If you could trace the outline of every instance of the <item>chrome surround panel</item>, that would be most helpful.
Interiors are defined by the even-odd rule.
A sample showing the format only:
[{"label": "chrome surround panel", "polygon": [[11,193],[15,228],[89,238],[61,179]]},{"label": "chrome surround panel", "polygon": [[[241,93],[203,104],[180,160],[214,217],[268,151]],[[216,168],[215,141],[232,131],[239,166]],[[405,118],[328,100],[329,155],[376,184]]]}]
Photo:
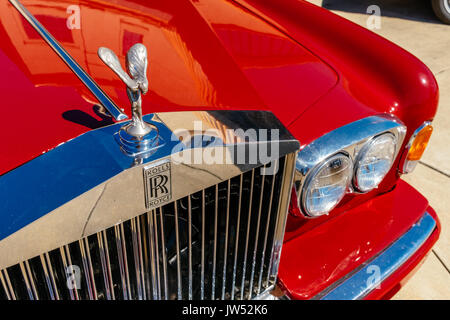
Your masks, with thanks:
[{"label": "chrome surround panel", "polygon": [[[334,130],[322,136],[300,150],[297,157],[296,166],[296,170],[294,178],[294,183],[299,201],[298,203],[300,210],[305,217],[310,217],[304,209],[301,202],[303,186],[316,167],[321,164],[324,160],[338,153],[342,153],[348,155],[353,163],[357,158],[359,153],[370,140],[374,137],[384,133],[391,133],[397,138],[398,142],[395,157],[398,155],[406,133],[406,128],[400,120],[391,116],[385,115],[378,115],[361,119]],[[352,187],[348,192],[359,192]]]},{"label": "chrome surround panel", "polygon": [[[0,179],[0,200],[2,204],[0,232],[0,269],[7,267],[100,231],[152,209],[146,206],[143,168],[164,160],[171,159],[172,192],[171,196],[173,201],[277,159],[269,159],[265,162],[240,164],[231,155],[236,155],[235,149],[242,147],[251,152],[251,146],[268,147],[274,143],[279,145],[278,157],[287,155],[292,161],[292,167],[287,171],[293,176],[295,156],[300,144],[270,112],[254,111],[167,112],[144,116],[144,120],[155,126],[161,137],[161,142],[150,155],[132,157],[120,148],[115,137],[122,123],[93,130],[63,144],[19,167],[3,175]],[[216,129],[217,134],[216,141],[222,141],[221,145],[194,146],[181,142],[174,132],[181,128],[193,132],[196,120],[202,124],[202,133],[210,134],[212,129]],[[228,161],[222,164],[196,164],[176,163],[172,160],[179,156],[210,148],[221,150]],[[228,129],[279,129],[278,141],[258,136],[258,142],[246,142],[239,136],[230,136]],[[275,254],[279,256],[284,232],[285,218],[277,227],[277,234]],[[283,192],[290,192],[292,178],[283,185]],[[287,197],[280,207],[287,212],[289,201]],[[275,271],[278,262],[275,257]]]},{"label": "chrome surround panel", "polygon": [[[291,153],[274,162],[279,169],[272,175],[266,175],[266,170],[272,163],[251,170],[203,190],[157,208],[84,238],[5,269],[0,269],[3,280],[0,284],[0,299],[17,300],[68,299],[72,300],[123,299],[127,300],[166,299],[257,299],[276,287],[276,270],[270,260],[274,255],[274,241],[279,238],[275,231],[278,225],[284,223],[287,208],[279,206],[290,194],[282,192],[282,186],[291,183],[296,153]],[[75,271],[79,276],[79,281],[67,285],[66,278]],[[235,279],[240,283],[243,277],[242,286],[236,285]],[[275,290],[273,294],[280,295],[280,290]],[[4,282],[8,277],[10,285]],[[264,236],[264,244],[259,241]],[[261,227],[255,229],[255,223]],[[233,280],[230,287],[230,276]],[[256,249],[259,253],[255,256]]]},{"label": "chrome surround panel", "polygon": [[[399,268],[422,246],[436,228],[436,222],[432,216],[426,211],[419,221],[415,224],[403,235],[382,252],[368,261],[364,262],[357,270],[351,273],[346,277],[329,288],[317,295],[312,299],[331,300],[359,300],[365,297]],[[373,269],[375,266],[379,271],[379,277],[375,280]]]}]

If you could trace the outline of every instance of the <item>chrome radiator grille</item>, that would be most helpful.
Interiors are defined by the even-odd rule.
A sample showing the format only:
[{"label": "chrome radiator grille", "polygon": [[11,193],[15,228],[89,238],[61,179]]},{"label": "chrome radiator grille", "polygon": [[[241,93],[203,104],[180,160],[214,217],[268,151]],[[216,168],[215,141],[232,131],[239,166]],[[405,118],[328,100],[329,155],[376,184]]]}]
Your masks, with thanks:
[{"label": "chrome radiator grille", "polygon": [[261,168],[257,168],[107,229],[82,239],[0,271],[0,299],[219,299],[251,299],[274,287],[279,257],[280,241],[283,235],[286,210],[280,210],[280,204],[289,200],[291,171],[288,167],[288,155],[278,160],[279,169],[276,175],[261,175]]}]

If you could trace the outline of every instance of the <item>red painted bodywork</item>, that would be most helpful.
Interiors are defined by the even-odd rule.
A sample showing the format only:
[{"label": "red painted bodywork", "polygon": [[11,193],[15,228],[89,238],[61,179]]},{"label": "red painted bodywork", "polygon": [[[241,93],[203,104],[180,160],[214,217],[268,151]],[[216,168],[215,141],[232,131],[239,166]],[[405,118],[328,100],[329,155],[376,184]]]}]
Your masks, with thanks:
[{"label": "red painted bodywork", "polygon": [[[398,117],[408,128],[405,143],[416,128],[426,120],[432,120],[436,112],[438,97],[437,83],[429,69],[415,57],[379,36],[308,2],[293,0],[260,1],[252,0],[133,1],[69,0],[60,1],[26,0],[21,1],[113,99],[129,115],[129,104],[123,84],[97,57],[96,51],[101,45],[113,49],[124,63],[124,53],[136,42],[143,42],[149,49],[149,92],[143,99],[143,113],[186,110],[232,109],[237,110],[271,110],[303,145],[338,127],[367,116],[387,113]],[[0,85],[4,123],[2,127],[3,146],[0,150],[0,175],[91,129],[110,124],[111,120],[94,112],[95,99],[78,79],[7,1],[3,1],[0,5],[0,63],[2,70]],[[289,216],[279,275],[280,282],[290,297],[301,299],[310,298],[397,239],[427,210],[435,215],[425,199],[411,187],[399,179],[397,168],[402,156],[401,152],[393,168],[378,189],[367,194],[347,196],[330,215],[316,219],[308,219]],[[425,245],[411,259],[367,298],[384,298],[401,285],[401,281],[419,262],[437,239],[440,226]],[[68,7],[75,4],[80,8],[80,29],[67,29]]]},{"label": "red painted bodywork", "polygon": [[[429,207],[426,199],[404,181],[400,180],[393,191],[378,196],[335,218],[330,219],[313,230],[284,243],[281,259],[279,277],[292,298],[301,299],[311,298],[340,278],[354,269],[355,265],[361,264],[375,255],[391,244],[393,239],[397,239],[407,231],[421,216]],[[355,221],[359,223],[355,226]]]}]

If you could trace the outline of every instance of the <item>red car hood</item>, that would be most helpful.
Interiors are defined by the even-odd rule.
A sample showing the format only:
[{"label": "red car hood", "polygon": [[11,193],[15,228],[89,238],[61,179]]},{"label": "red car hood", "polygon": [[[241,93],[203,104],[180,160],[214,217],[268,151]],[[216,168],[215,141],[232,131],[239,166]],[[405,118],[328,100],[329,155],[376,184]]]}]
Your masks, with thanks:
[{"label": "red car hood", "polygon": [[[186,110],[230,109],[241,110],[259,109],[271,111],[287,126],[307,108],[333,87],[337,81],[336,73],[312,53],[267,23],[233,2],[223,0],[165,1],[134,0],[94,1],[75,1],[23,0],[22,2],[121,108],[129,115],[130,109],[124,85],[97,57],[97,49],[102,46],[112,48],[124,64],[124,55],[132,45],[139,42],[147,46],[149,54],[149,92],[143,99],[143,113]],[[0,90],[4,123],[2,127],[3,145],[0,152],[0,175],[61,144],[89,130],[112,123],[110,119],[94,108],[96,100],[78,79],[34,30],[6,0],[0,3],[0,64],[2,71],[0,78]]]}]

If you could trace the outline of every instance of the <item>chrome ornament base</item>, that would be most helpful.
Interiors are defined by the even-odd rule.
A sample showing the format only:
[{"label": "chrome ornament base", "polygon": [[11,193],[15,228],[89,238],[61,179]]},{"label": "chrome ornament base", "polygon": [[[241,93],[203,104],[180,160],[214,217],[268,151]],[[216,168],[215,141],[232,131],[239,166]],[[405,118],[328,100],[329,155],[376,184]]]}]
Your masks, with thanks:
[{"label": "chrome ornament base", "polygon": [[137,126],[141,126],[141,124],[136,125],[134,122],[130,122],[121,128],[118,133],[118,142],[123,151],[127,154],[131,156],[135,156],[140,155],[147,153],[151,153],[159,144],[160,140],[158,130],[156,127],[146,122],[142,122],[144,125],[145,130],[143,131],[139,128],[140,132],[142,132],[145,134],[136,134]]}]

